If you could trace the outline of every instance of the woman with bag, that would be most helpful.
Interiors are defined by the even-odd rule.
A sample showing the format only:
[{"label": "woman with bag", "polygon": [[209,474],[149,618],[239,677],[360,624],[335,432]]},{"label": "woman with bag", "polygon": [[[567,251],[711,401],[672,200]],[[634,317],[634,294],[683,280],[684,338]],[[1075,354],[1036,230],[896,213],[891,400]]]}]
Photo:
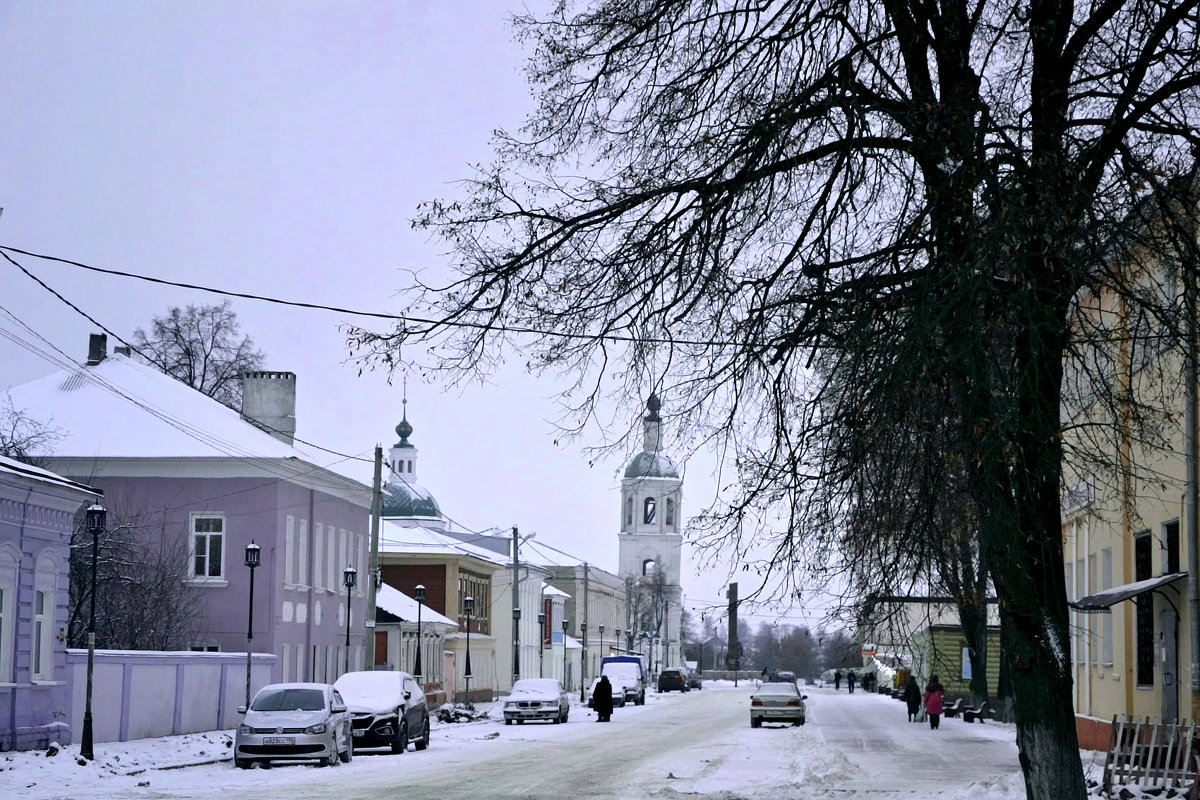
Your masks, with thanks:
[{"label": "woman with bag", "polygon": [[925,688],[924,702],[930,725],[931,731],[939,728],[940,715],[943,709],[944,687],[940,682],[937,674],[933,674]]}]

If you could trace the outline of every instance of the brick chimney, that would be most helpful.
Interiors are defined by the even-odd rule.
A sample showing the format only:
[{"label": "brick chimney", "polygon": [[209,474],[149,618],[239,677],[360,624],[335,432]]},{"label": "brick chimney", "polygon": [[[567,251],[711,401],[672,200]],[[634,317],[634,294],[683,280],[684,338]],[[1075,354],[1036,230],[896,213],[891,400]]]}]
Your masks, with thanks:
[{"label": "brick chimney", "polygon": [[292,445],[296,428],[296,373],[273,371],[253,371],[241,373],[242,393],[241,415],[243,419],[256,425],[286,444]]},{"label": "brick chimney", "polygon": [[107,338],[106,334],[90,334],[89,339],[88,358],[87,356],[86,366],[96,366],[106,358],[107,352]]}]

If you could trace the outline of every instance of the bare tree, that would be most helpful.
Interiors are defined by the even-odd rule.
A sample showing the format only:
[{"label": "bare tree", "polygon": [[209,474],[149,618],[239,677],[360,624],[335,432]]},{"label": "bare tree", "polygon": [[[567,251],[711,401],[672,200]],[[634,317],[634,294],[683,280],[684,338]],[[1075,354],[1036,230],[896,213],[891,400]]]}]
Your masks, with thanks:
[{"label": "bare tree", "polygon": [[460,258],[461,279],[424,294],[415,311],[434,323],[405,322],[390,334],[358,330],[351,342],[386,365],[397,363],[400,342],[425,339],[444,368],[468,375],[489,367],[519,335],[531,366],[573,373],[575,429],[581,431],[612,384],[627,398],[654,387],[679,425],[737,452],[738,495],[700,520],[693,533],[740,555],[750,543],[771,546],[771,557],[749,567],[782,575],[785,584],[837,560],[852,499],[852,470],[870,456],[847,432],[901,426],[913,385],[936,385],[963,449],[982,556],[1001,603],[1003,650],[1012,678],[1018,744],[1029,798],[1080,800],[1085,796],[1072,704],[1059,500],[1063,465],[1060,406],[1064,364],[1081,329],[1071,318],[1081,296],[1108,288],[1136,307],[1143,299],[1120,270],[1104,268],[1142,240],[1153,250],[1168,244],[1150,226],[1129,224],[1149,202],[1194,232],[1192,189],[1171,179],[1189,170],[1198,134],[1197,0],[1121,0],[1016,2],[803,0],[596,0],[580,12],[561,4],[544,19],[518,19],[518,31],[534,46],[529,73],[539,101],[522,138],[500,135],[497,162],[466,186],[467,198],[429,203],[416,221],[442,233]]},{"label": "bare tree", "polygon": [[42,466],[42,460],[38,454],[45,454],[53,443],[62,438],[62,431],[37,419],[25,410],[15,408],[10,394],[5,394],[4,405],[0,409],[0,455],[36,466]]},{"label": "bare tree", "polygon": [[[201,606],[195,590],[187,586],[188,544],[169,523],[168,514],[111,494],[105,499],[109,511],[107,531],[99,541],[97,566],[96,625],[97,647],[130,650],[166,650],[187,649],[201,625]],[[72,647],[86,647],[91,591],[92,538],[80,513],[71,540],[68,640]]]},{"label": "bare tree", "polygon": [[234,409],[240,409],[241,387],[239,377],[242,372],[261,369],[264,359],[263,351],[256,349],[250,336],[240,336],[240,325],[229,300],[217,305],[171,307],[165,315],[153,319],[148,333],[139,327],[134,334],[134,344],[139,354],[162,371]]}]

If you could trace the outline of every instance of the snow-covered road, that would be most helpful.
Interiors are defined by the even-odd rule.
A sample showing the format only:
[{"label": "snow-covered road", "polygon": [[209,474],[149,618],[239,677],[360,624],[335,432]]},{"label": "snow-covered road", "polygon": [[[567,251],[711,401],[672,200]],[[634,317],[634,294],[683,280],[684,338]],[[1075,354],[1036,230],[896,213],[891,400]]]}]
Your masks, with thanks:
[{"label": "snow-covered road", "polygon": [[[80,768],[71,758],[74,746],[53,759],[16,753],[0,773],[0,796],[40,798],[129,798],[286,797],[292,800],[358,798],[653,798],[657,800],[752,800],[939,797],[943,800],[1016,800],[1023,796],[1012,726],[945,720],[940,731],[907,722],[903,705],[884,696],[809,688],[808,724],[801,728],[771,725],[750,729],[748,687],[713,686],[687,695],[651,696],[646,707],[617,709],[610,724],[597,724],[585,709],[575,707],[567,725],[504,726],[499,720],[435,727],[431,749],[397,756],[359,754],[351,764],[325,769],[299,765],[241,771],[226,762],[129,776],[112,774],[95,764]],[[124,764],[138,753],[126,750]]]}]

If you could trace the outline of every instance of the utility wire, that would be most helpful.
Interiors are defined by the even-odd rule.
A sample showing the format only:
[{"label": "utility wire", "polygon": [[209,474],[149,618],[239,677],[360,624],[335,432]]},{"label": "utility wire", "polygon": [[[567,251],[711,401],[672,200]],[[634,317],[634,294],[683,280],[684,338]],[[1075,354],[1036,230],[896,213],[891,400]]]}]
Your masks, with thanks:
[{"label": "utility wire", "polygon": [[43,283],[7,254],[14,253],[70,266],[98,273],[225,296],[314,310],[319,310],[364,317],[425,325],[433,327],[461,328],[552,337],[564,339],[590,341],[594,340],[647,344],[684,345],[726,347],[741,346],[736,343],[711,340],[693,340],[669,338],[642,337],[630,335],[573,333],[529,327],[453,320],[438,320],[414,316],[362,310],[255,294],[166,279],[120,270],[104,268],[69,259],[34,252],[0,244],[0,252],[11,262],[37,282]]}]

